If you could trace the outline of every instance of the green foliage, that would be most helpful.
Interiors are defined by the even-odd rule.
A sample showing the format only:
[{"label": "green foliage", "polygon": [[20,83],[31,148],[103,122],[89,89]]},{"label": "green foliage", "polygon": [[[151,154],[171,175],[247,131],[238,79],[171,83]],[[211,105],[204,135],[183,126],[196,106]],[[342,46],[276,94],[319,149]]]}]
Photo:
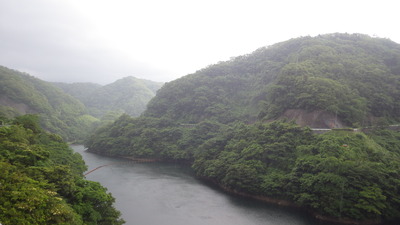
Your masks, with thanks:
[{"label": "green foliage", "polygon": [[394,188],[399,180],[399,156],[395,155],[367,137],[366,135],[340,131],[334,131],[321,136],[315,144],[298,148],[302,153],[296,163],[293,173],[293,181],[302,187],[302,192],[307,192],[307,194],[302,193],[294,195],[294,199],[300,203],[308,206],[314,209],[337,217],[359,219],[357,220],[383,218],[390,219],[399,215],[398,208],[398,197],[392,198],[392,196],[398,195],[398,188]]},{"label": "green foliage", "polygon": [[15,117],[20,115],[20,114],[17,110],[13,108],[8,106],[0,105],[0,118],[5,118],[3,119],[11,118]]},{"label": "green foliage", "polygon": [[0,191],[2,194],[0,198],[0,219],[3,224],[75,224],[83,224],[81,217],[61,198],[59,196],[53,189],[46,188],[47,183],[36,181],[20,171],[17,167],[4,162],[0,162],[0,167],[2,172],[0,176],[0,183],[1,181]]},{"label": "green foliage", "polygon": [[373,140],[388,150],[399,155],[400,155],[400,132],[386,129],[377,129],[372,131],[369,135]]},{"label": "green foliage", "polygon": [[[400,54],[400,46],[388,40],[371,38],[367,36],[357,35],[332,34],[313,38],[294,39],[282,44],[288,45],[292,42],[298,42],[302,44],[297,46],[287,55],[288,59],[286,64],[282,67],[276,80],[269,90],[269,104],[263,115],[275,117],[287,109],[323,110],[337,114],[343,121],[349,124],[374,121],[367,121],[367,116],[391,118],[398,121],[398,104],[395,100],[399,95],[399,73],[393,73],[392,64],[397,65]],[[389,52],[391,60],[386,59]]]},{"label": "green foliage", "polygon": [[[322,136],[314,137],[307,129],[303,130],[293,125],[277,122],[266,125],[254,125],[240,130],[243,134],[234,131],[235,134],[224,132],[222,140],[218,142],[212,142],[215,147],[209,141],[203,145],[198,156],[194,162],[193,167],[199,176],[211,178],[228,187],[240,191],[260,195],[291,200],[302,206],[307,207],[322,214],[338,218],[347,218],[359,220],[374,219],[392,219],[399,216],[399,189],[397,185],[400,181],[399,155],[391,153],[365,135],[344,131],[333,131]],[[220,149],[215,154],[215,148]],[[225,143],[221,147],[220,142]]]},{"label": "green foliage", "polygon": [[184,123],[198,123],[205,120],[211,120],[226,124],[238,120],[254,120],[258,111],[258,106],[251,100],[258,92],[260,85],[259,78],[243,76],[240,72],[230,68],[237,63],[237,61],[243,62],[245,67],[249,62],[245,58],[210,67],[166,84],[157,92],[157,96],[150,101],[144,115],[150,117],[166,117]]},{"label": "green foliage", "polygon": [[39,118],[37,115],[33,115],[27,114],[27,115],[16,117],[14,121],[14,124],[18,125],[22,125],[25,129],[29,129],[30,130],[34,133],[40,133],[42,130],[39,124]]},{"label": "green foliage", "polygon": [[62,139],[57,135],[46,133],[39,126],[37,116],[25,115],[14,120],[12,125],[0,127],[0,172],[0,220],[3,225],[20,224],[112,224],[122,224],[123,220],[119,219],[120,213],[113,208],[114,199],[110,194],[106,193],[106,189],[95,182],[85,180],[81,174],[87,169],[80,155],[74,153]]},{"label": "green foliage", "polygon": [[144,117],[134,119],[125,114],[113,123],[101,128],[97,130],[96,134],[89,138],[85,143],[86,146],[90,146],[91,150],[95,152],[101,152],[102,154],[119,155],[128,155],[142,158],[146,158],[150,157],[155,158],[159,158],[173,160],[188,160],[192,158],[192,152],[184,150],[184,146],[188,147],[191,141],[184,138],[189,136],[185,133],[190,132],[190,128],[181,125],[167,119],[159,119]]},{"label": "green foliage", "polygon": [[344,121],[349,124],[358,122],[361,123],[366,109],[365,99],[360,97],[353,91],[349,89],[349,87],[331,79],[326,78],[302,76],[291,76],[283,75],[281,79],[278,80],[276,85],[271,87],[269,98],[272,106],[269,112],[270,116],[279,116],[284,110],[300,108],[309,111],[322,110],[336,114]]}]

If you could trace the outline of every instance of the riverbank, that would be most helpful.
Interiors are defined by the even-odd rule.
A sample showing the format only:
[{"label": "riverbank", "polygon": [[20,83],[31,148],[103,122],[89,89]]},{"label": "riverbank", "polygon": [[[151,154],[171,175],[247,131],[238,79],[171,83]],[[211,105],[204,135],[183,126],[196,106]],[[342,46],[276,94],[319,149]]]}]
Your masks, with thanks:
[{"label": "riverbank", "polygon": [[223,224],[236,225],[258,225],[262,224],[287,225],[327,225],[304,215],[301,211],[278,207],[249,199],[227,194],[218,187],[212,187],[194,176],[193,170],[188,166],[175,163],[165,163],[161,162],[149,163],[139,163],[116,157],[104,157],[100,155],[90,153],[81,146],[74,146],[77,152],[81,154],[90,170],[102,165],[110,165],[102,168],[88,175],[87,179],[99,182],[104,185],[116,200],[116,206],[122,213],[122,217],[127,224],[166,225],[219,225]]},{"label": "riverbank", "polygon": [[[313,211],[300,206],[291,201],[279,199],[263,196],[258,195],[254,195],[247,193],[238,191],[227,187],[214,180],[210,179],[206,177],[197,177],[200,179],[212,184],[227,193],[264,202],[280,206],[287,207],[295,208],[308,214],[319,221],[332,223],[336,224],[353,225],[373,225],[386,224],[379,220],[374,220],[360,221],[343,218],[340,219],[321,215]],[[130,156],[115,156],[104,154],[100,154],[96,152],[90,151],[88,152],[94,153],[105,156],[116,158],[120,158],[129,160],[140,163],[156,163],[158,162],[175,163],[187,165],[191,165],[190,161],[168,160],[160,158],[141,158]]]},{"label": "riverbank", "polygon": [[[216,186],[225,192],[228,193],[243,197],[250,198],[255,200],[277,205],[279,206],[295,208],[305,212],[310,215],[314,218],[320,221],[346,225],[379,225],[384,223],[380,220],[370,220],[360,221],[344,218],[339,219],[337,218],[322,215],[316,212],[298,205],[293,202],[286,200],[273,198],[265,196],[257,195],[253,195],[245,192],[241,192],[227,187],[223,185],[215,180],[204,177],[197,177],[203,180]],[[127,156],[121,158],[123,158],[132,160],[136,162],[171,162],[171,160],[156,159],[148,158],[138,158]],[[179,163],[179,161],[172,161],[175,163]],[[184,164],[188,165],[188,161]]]},{"label": "riverbank", "polygon": [[191,166],[191,165],[193,162],[194,161],[182,159],[175,159],[155,158],[151,158],[137,157],[125,155],[118,155],[106,154],[102,152],[93,151],[85,150],[85,151],[96,154],[108,157],[125,159],[139,163],[154,163],[158,162],[173,163],[177,163]]},{"label": "riverbank", "polygon": [[386,224],[382,221],[378,220],[372,220],[360,221],[343,218],[341,219],[336,218],[322,215],[316,212],[298,205],[291,201],[263,196],[259,195],[255,195],[244,192],[242,192],[232,189],[221,184],[215,180],[205,177],[198,177],[201,179],[216,186],[222,190],[228,193],[235,195],[260,201],[285,207],[295,208],[302,211],[310,215],[314,218],[320,221],[324,222],[328,222],[336,224],[347,225],[377,225]]}]

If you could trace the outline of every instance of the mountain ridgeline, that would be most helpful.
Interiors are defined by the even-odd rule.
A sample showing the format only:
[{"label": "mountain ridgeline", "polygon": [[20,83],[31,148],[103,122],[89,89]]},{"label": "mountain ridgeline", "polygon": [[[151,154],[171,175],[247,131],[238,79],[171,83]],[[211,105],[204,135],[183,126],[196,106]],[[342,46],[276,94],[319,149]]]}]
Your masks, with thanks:
[{"label": "mountain ridgeline", "polygon": [[[359,34],[329,34],[315,37],[301,37],[260,49],[250,54],[213,65],[164,85],[150,102],[142,116],[134,119],[125,114],[113,123],[96,131],[85,143],[89,151],[110,155],[190,163],[197,175],[221,185],[225,190],[273,202],[302,207],[325,219],[356,224],[376,223],[400,218],[400,132],[386,129],[381,125],[396,124],[400,119],[400,45],[386,39],[374,38]],[[347,130],[334,130],[322,135],[314,134],[310,128],[297,125],[293,121],[310,126],[317,123],[319,128],[361,127],[380,125],[380,129],[373,129],[366,133]]]},{"label": "mountain ridgeline", "polygon": [[37,114],[41,115],[41,124],[48,131],[59,134],[67,140],[76,140],[86,135],[89,131],[93,129],[93,125],[98,119],[94,118],[86,113],[86,108],[80,101],[65,93],[51,84],[24,73],[9,69],[4,67],[0,67],[0,114],[2,118],[12,118],[16,116],[28,114]]},{"label": "mountain ridgeline", "polygon": [[398,121],[400,116],[399,88],[400,60],[400,48],[398,44],[386,39],[371,38],[364,35],[331,34],[315,37],[306,37],[294,39],[265,48],[260,48],[251,54],[237,57],[229,61],[210,66],[195,73],[166,84],[149,104],[145,116],[160,117],[166,117],[186,123],[196,123],[206,119],[212,119],[224,123],[239,120],[248,122],[264,118],[277,118],[289,109],[301,109],[309,112],[321,110],[334,114],[347,125],[372,125],[378,121],[391,122]]},{"label": "mountain ridgeline", "polygon": [[112,112],[118,113],[120,114],[125,113],[131,116],[139,116],[146,108],[147,103],[155,96],[156,92],[164,83],[156,82],[130,77],[125,77],[105,86],[89,83],[74,83],[70,84],[62,83],[53,83],[57,86],[63,89],[67,93],[80,100],[87,108],[89,113],[93,116],[100,118]]},{"label": "mountain ridgeline", "polygon": [[42,127],[48,131],[61,135],[66,141],[81,141],[91,132],[100,125],[114,120],[124,113],[126,113],[132,116],[137,116],[145,110],[145,106],[150,99],[155,95],[156,90],[160,88],[162,83],[143,80],[132,77],[128,77],[118,80],[111,84],[103,86],[97,84],[85,83],[76,83],[72,84],[60,83],[50,83],[36,78],[25,73],[23,73],[0,66],[0,120],[8,119],[18,116],[28,114],[39,114]]}]

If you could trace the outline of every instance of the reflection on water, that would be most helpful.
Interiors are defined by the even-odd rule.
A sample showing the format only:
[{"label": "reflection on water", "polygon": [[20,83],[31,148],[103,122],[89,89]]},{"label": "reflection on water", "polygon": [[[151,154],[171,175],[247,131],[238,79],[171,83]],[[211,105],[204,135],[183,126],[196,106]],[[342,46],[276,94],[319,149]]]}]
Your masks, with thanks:
[{"label": "reflection on water", "polygon": [[87,175],[87,179],[99,182],[109,190],[116,199],[116,207],[122,212],[122,216],[129,225],[221,225],[226,224],[235,225],[321,225],[307,216],[294,210],[227,194],[216,188],[208,185],[194,177],[191,172],[190,168],[174,164],[158,163],[134,163],[128,160],[105,157],[83,151],[84,147],[80,145],[70,146],[82,155],[90,170],[102,165],[113,164],[99,169]]}]

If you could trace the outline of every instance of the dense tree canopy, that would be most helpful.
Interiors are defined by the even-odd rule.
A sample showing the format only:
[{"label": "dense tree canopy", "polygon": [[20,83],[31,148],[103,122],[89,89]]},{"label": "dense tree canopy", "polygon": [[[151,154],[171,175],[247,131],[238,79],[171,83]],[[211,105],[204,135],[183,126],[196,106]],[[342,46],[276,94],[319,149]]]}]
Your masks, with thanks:
[{"label": "dense tree canopy", "polygon": [[373,124],[380,119],[391,122],[400,121],[400,103],[394,99],[400,99],[400,45],[386,39],[374,38],[365,35],[355,34],[330,34],[314,37],[305,37],[294,39],[257,50],[251,54],[233,58],[229,61],[216,64],[174,81],[167,83],[150,102],[144,115],[156,117],[166,117],[186,123],[196,123],[206,119],[213,119],[226,124],[235,120],[248,121],[254,121],[257,117],[269,119],[279,117],[286,109],[303,109],[308,111],[323,110],[336,114],[346,125]]},{"label": "dense tree canopy", "polygon": [[384,117],[389,120],[399,121],[399,104],[393,100],[399,97],[400,90],[399,88],[400,74],[398,70],[400,51],[399,45],[388,40],[371,38],[363,35],[355,35],[336,34],[323,36],[319,38],[296,39],[291,42],[301,42],[295,50],[290,54],[288,62],[281,70],[276,81],[276,86],[271,87],[269,96],[270,116],[276,116],[279,112],[289,108],[299,108],[309,110],[321,109],[336,113],[349,124],[366,121],[368,117]]},{"label": "dense tree canopy", "polygon": [[[319,136],[313,136],[307,128],[303,130],[292,124],[275,122],[270,124],[251,126],[234,133],[225,133],[225,144],[216,143],[216,147],[209,143],[201,151],[193,166],[198,175],[213,178],[223,185],[235,190],[248,192],[253,194],[280,198],[289,200],[325,215],[329,215],[336,218],[349,218],[359,220],[373,220],[383,218],[390,219],[400,216],[399,206],[400,158],[398,153],[384,148],[362,133],[356,133],[345,131],[335,131]],[[221,150],[215,154],[215,149]]]},{"label": "dense tree canopy", "polygon": [[86,167],[80,155],[72,152],[68,145],[62,141],[61,137],[55,134],[51,134],[43,131],[37,122],[37,116],[25,115],[0,127],[0,223],[4,225],[25,224],[100,224],[122,224],[123,220],[119,219],[120,214],[113,206],[114,199],[99,183],[85,180],[82,175]]}]

